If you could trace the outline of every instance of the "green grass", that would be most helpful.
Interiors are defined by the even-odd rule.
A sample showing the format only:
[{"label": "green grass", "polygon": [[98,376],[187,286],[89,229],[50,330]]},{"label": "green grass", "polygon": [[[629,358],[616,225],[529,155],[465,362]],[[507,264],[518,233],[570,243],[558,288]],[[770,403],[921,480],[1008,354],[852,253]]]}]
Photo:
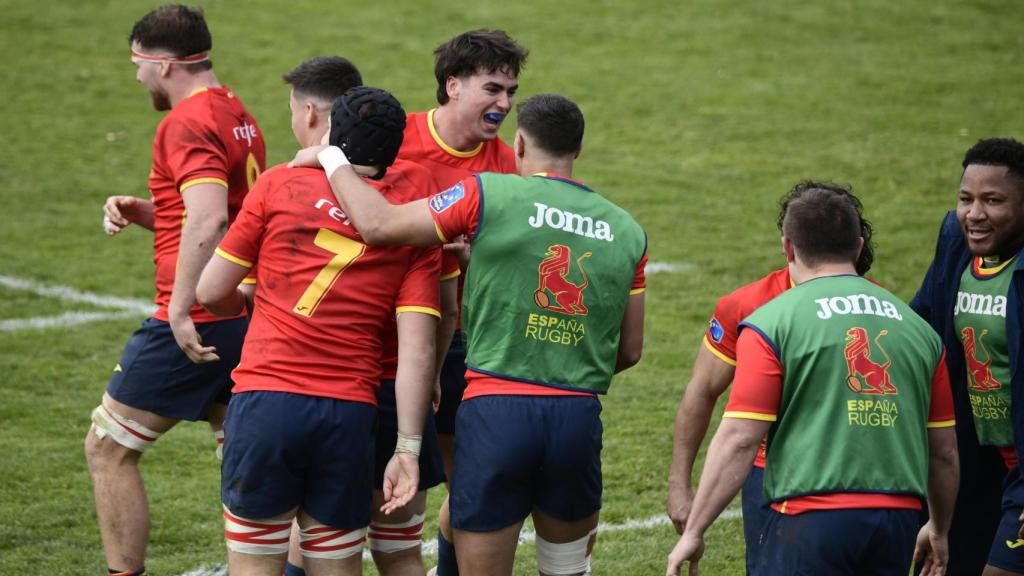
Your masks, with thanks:
[{"label": "green grass", "polygon": [[[339,53],[356,62],[368,83],[392,90],[411,111],[433,105],[432,48],[454,34],[475,27],[502,27],[532,50],[519,93],[558,92],[577,100],[587,116],[587,134],[576,176],[633,212],[649,233],[651,260],[694,265],[686,271],[650,276],[645,360],[617,380],[605,402],[605,521],[643,520],[663,512],[674,412],[715,298],[780,265],[775,202],[795,181],[810,177],[851,183],[877,228],[878,256],[872,275],[906,299],[912,295],[930,259],[939,218],[953,205],[963,151],[980,136],[1024,136],[1024,110],[1019,103],[1024,42],[1010,2],[867,1],[852,3],[697,1],[681,3],[599,1],[468,3],[395,2],[368,4],[210,0],[205,6],[215,41],[213,56],[220,79],[238,93],[264,129],[270,164],[286,161],[294,150],[281,74],[313,55]],[[1,70],[0,137],[0,273],[123,297],[152,297],[151,236],[139,229],[110,240],[100,233],[100,207],[107,194],[145,194],[151,141],[158,119],[128,60],[127,34],[133,22],[155,4],[93,0],[75,3],[5,3],[0,46],[7,57]],[[111,368],[138,320],[116,320],[66,328],[0,334],[0,573],[100,574],[103,562],[81,442]],[[169,434],[143,460],[154,520],[148,565],[152,574],[169,575],[224,561],[213,443],[203,425],[185,425]],[[660,574],[676,535],[664,527],[602,535],[594,557],[596,574]],[[729,520],[710,530],[704,574],[742,574],[741,523]],[[0,320],[93,308],[0,289]],[[533,574],[532,546],[522,547],[516,574]]]}]

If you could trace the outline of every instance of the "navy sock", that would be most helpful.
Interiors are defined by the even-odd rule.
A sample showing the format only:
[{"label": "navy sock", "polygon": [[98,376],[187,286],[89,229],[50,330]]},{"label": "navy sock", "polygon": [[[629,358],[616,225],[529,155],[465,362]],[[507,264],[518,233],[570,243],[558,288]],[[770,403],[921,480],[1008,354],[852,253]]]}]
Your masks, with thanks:
[{"label": "navy sock", "polygon": [[452,543],[445,539],[445,538],[439,527],[437,536],[438,548],[438,560],[436,576],[459,576],[455,549]]},{"label": "navy sock", "polygon": [[305,572],[304,569],[297,566],[287,561],[284,572],[284,576],[305,576]]}]

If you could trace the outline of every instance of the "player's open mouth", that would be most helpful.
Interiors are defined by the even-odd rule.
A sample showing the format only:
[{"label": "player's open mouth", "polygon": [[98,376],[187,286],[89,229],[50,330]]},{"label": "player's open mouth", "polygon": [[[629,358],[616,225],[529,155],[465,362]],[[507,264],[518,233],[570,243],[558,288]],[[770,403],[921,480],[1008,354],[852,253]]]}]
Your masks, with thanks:
[{"label": "player's open mouth", "polygon": [[968,238],[972,240],[981,240],[987,237],[991,234],[991,230],[968,229],[967,232]]},{"label": "player's open mouth", "polygon": [[495,128],[499,127],[505,116],[504,114],[494,113],[487,113],[483,115],[483,119],[484,123]]}]

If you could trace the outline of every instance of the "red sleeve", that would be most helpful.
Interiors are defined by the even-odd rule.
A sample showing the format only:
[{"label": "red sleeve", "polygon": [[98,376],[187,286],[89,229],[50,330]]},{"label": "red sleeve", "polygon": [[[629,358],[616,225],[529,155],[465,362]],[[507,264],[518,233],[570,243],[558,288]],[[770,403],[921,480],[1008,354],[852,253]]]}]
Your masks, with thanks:
[{"label": "red sleeve", "polygon": [[266,218],[265,201],[266,196],[265,192],[269,186],[270,178],[264,176],[259,179],[251,192],[247,195],[237,216],[217,248],[215,252],[222,257],[232,262],[248,268],[254,268],[260,248],[265,227]]},{"label": "red sleeve", "polygon": [[738,326],[741,320],[738,302],[731,293],[719,299],[712,317],[709,321],[709,326],[704,339],[704,345],[719,358],[729,364],[735,366],[737,357],[737,348]]},{"label": "red sleeve", "polygon": [[416,311],[440,317],[439,290],[439,279],[441,256],[441,247],[436,246],[414,250],[413,255],[413,261],[402,282],[396,301],[396,312]]},{"label": "red sleeve", "polygon": [[185,119],[169,123],[163,133],[163,142],[168,143],[163,148],[167,155],[167,162],[179,192],[195,184],[208,183],[216,183],[228,188],[229,173],[227,151],[214,130],[198,122],[189,121]]},{"label": "red sleeve", "polygon": [[647,251],[645,250],[643,255],[637,266],[631,288],[630,294],[632,295],[644,292],[646,287],[645,272],[645,268],[648,260]]},{"label": "red sleeve", "polygon": [[461,234],[465,234],[471,239],[475,234],[479,219],[480,203],[480,195],[479,182],[476,177],[469,177],[457,183],[450,188],[432,196],[428,202],[430,212],[441,240],[447,242]]},{"label": "red sleeve", "polygon": [[781,365],[771,346],[760,333],[753,329],[745,329],[740,333],[737,344],[738,362],[729,398],[723,417],[750,419],[775,422],[781,399],[783,372]]},{"label": "red sleeve", "polygon": [[458,257],[452,252],[443,251],[441,258],[441,273],[440,277],[441,281],[450,280],[456,278],[461,275],[461,270]]},{"label": "red sleeve", "polygon": [[946,363],[946,354],[944,350],[932,376],[931,401],[928,422],[928,428],[950,427],[955,425],[955,417],[951,390]]}]

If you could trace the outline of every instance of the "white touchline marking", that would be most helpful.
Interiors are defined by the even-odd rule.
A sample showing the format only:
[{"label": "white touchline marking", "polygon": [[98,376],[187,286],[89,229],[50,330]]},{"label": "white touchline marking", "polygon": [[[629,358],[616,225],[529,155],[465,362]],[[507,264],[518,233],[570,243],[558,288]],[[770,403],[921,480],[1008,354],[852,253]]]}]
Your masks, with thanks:
[{"label": "white touchline marking", "polygon": [[695,265],[691,263],[673,263],[665,262],[651,261],[646,264],[645,273],[650,274],[665,272],[675,272],[691,270],[695,268]]},{"label": "white touchline marking", "polygon": [[33,329],[42,329],[80,325],[96,321],[131,318],[139,315],[134,311],[124,311],[122,312],[68,312],[55,316],[36,317],[19,319],[0,320],[0,332],[10,332]]},{"label": "white touchline marking", "polygon": [[156,308],[152,301],[141,299],[109,296],[80,291],[70,287],[57,285],[49,286],[24,279],[0,274],[0,286],[18,290],[29,291],[42,296],[47,296],[73,302],[86,303],[102,307],[113,308],[124,311],[130,310],[143,314],[152,314]]},{"label": "white touchline marking", "polygon": [[[621,524],[613,524],[599,523],[598,536],[603,533],[627,531],[646,529],[660,526],[671,525],[671,521],[663,513],[644,520],[629,520]],[[218,565],[216,566],[204,566],[179,576],[227,576],[227,565]],[[423,542],[422,551],[423,556],[435,556],[437,552],[437,543],[436,539]],[[742,517],[742,509],[727,509],[718,518],[724,520],[733,520]],[[533,531],[525,530],[519,536],[519,544],[529,544],[535,541],[536,535]],[[369,550],[363,550],[363,562],[372,562],[372,556]]]},{"label": "white touchline marking", "polygon": [[15,290],[28,291],[40,296],[50,297],[72,302],[84,303],[111,309],[111,312],[95,312],[73,311],[54,316],[43,316],[19,319],[0,320],[0,332],[9,332],[30,329],[41,329],[79,325],[96,321],[128,318],[140,315],[150,316],[155,312],[156,307],[151,301],[140,299],[109,296],[80,291],[71,287],[56,285],[45,285],[29,280],[12,276],[0,275],[0,286]]}]

